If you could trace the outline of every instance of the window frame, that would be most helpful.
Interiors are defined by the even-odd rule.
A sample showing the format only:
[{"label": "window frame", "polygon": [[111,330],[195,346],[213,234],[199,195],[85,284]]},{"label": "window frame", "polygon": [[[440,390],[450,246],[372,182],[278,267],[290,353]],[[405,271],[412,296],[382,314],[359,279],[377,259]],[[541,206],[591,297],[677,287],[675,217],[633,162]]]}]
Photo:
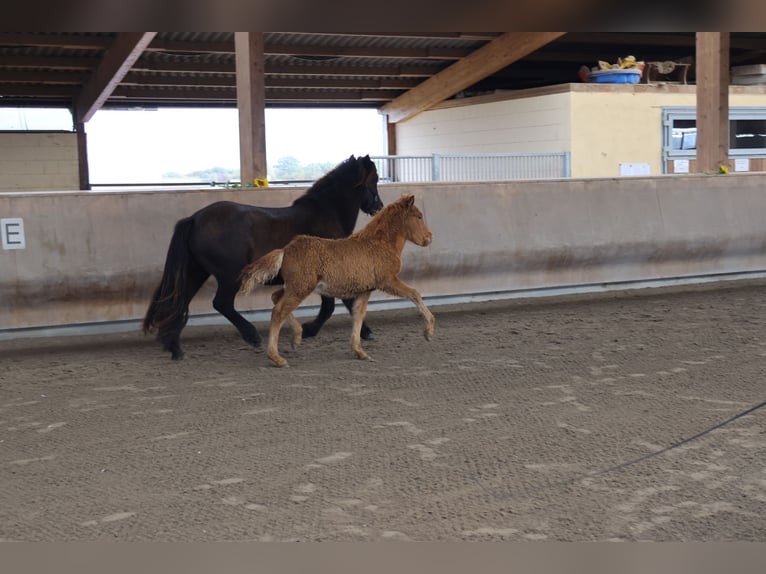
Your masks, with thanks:
[{"label": "window frame", "polygon": [[[696,120],[696,106],[662,106],[663,138],[662,144],[663,156],[663,173],[667,173],[668,160],[685,159],[696,159],[696,149],[672,149],[672,132],[674,120]],[[730,130],[730,122],[734,120],[761,120],[766,121],[766,107],[752,106],[729,107],[729,115],[727,126]],[[728,153],[729,157],[766,158],[766,147],[761,148],[729,148]],[[727,133],[727,142],[730,137]]]}]

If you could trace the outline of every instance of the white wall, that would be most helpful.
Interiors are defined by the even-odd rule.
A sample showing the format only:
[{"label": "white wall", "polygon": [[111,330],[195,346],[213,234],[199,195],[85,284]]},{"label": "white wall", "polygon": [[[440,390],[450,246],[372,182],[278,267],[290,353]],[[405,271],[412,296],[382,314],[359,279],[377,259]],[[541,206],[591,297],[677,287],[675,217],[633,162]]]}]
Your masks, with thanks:
[{"label": "white wall", "polygon": [[12,132],[0,134],[0,190],[9,191],[31,191],[76,189],[80,188],[77,143],[76,133],[42,132]]},{"label": "white wall", "polygon": [[[411,119],[397,124],[397,155],[513,153],[518,152],[557,152],[568,151],[571,134],[569,109],[571,95],[567,92],[498,101],[490,101],[494,98],[471,98],[471,105],[456,105],[422,112]],[[468,99],[457,103],[468,103]]]}]

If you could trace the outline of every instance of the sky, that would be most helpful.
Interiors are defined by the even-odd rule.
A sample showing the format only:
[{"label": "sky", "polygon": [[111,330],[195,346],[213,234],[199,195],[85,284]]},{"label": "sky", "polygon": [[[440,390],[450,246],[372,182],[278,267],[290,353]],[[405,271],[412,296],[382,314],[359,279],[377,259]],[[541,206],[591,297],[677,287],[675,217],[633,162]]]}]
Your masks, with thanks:
[{"label": "sky", "polygon": [[[214,167],[239,168],[239,139],[237,109],[184,109],[172,108],[155,110],[99,110],[86,125],[90,178],[92,184],[107,183],[146,183],[162,181],[162,174],[169,172],[183,173]],[[281,157],[294,156],[303,164],[322,162],[337,164],[351,155],[385,155],[384,118],[374,109],[318,109],[268,108],[266,112],[266,144],[268,165],[274,165]]]}]

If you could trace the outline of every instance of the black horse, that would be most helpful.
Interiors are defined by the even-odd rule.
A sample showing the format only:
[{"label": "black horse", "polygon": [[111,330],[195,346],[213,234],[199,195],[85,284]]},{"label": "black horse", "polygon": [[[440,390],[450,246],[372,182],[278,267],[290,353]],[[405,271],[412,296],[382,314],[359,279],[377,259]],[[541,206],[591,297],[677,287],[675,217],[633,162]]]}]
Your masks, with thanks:
[{"label": "black horse", "polygon": [[[216,278],[218,284],[213,306],[237,328],[245,341],[256,347],[260,345],[260,337],[255,326],[234,309],[234,300],[240,288],[240,271],[248,264],[271,250],[284,247],[295,235],[305,234],[328,238],[347,237],[354,231],[360,209],[371,216],[383,207],[377,188],[378,176],[376,167],[369,155],[357,158],[352,155],[318,180],[288,207],[269,208],[224,201],[214,203],[177,222],[168,250],[162,278],[153,295],[143,322],[143,333],[157,332],[157,339],[176,361],[183,357],[179,335],[188,321],[189,303],[211,274]],[[334,298],[322,297],[320,311],[315,320],[303,326],[303,337],[315,336],[334,310]],[[372,332],[364,324],[361,336],[368,339]],[[351,311],[353,300],[342,301]]]}]

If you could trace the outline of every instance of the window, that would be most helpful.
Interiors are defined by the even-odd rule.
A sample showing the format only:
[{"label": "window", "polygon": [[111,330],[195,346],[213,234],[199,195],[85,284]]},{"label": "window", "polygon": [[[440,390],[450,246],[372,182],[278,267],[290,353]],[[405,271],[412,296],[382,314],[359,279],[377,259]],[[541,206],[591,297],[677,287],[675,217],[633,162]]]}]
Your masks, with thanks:
[{"label": "window", "polygon": [[[729,111],[729,155],[733,157],[766,158],[766,108],[756,107],[731,107]],[[696,157],[696,109],[692,107],[668,107],[663,109],[663,165],[667,167],[667,161],[675,159],[692,159]]]},{"label": "window", "polygon": [[71,110],[64,108],[1,107],[0,108],[0,131],[66,131],[70,132],[74,131],[74,124]]},{"label": "window", "polygon": [[673,150],[685,150],[696,149],[696,120],[680,119],[675,119],[672,125],[672,142],[671,146]]},{"label": "window", "polygon": [[729,146],[731,150],[756,150],[760,153],[766,152],[766,116],[762,119],[730,119],[729,124]]}]

